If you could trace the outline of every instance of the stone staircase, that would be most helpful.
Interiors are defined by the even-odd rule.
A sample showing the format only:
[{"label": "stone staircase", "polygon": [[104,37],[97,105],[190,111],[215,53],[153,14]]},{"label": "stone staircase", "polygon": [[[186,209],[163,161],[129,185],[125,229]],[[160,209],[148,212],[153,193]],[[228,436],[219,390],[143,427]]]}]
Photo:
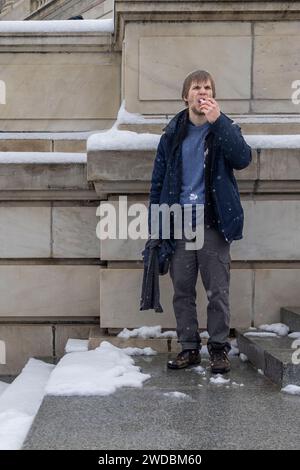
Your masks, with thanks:
[{"label": "stone staircase", "polygon": [[[246,330],[240,329],[236,330],[238,346],[241,353],[245,354],[254,367],[261,370],[265,376],[275,383],[283,387],[289,384],[300,385],[300,365],[295,362],[295,358],[292,357],[296,350],[294,339],[287,336],[281,337],[265,337],[245,336]],[[300,307],[285,307],[281,309],[281,322],[287,325],[291,332],[300,331]]]}]

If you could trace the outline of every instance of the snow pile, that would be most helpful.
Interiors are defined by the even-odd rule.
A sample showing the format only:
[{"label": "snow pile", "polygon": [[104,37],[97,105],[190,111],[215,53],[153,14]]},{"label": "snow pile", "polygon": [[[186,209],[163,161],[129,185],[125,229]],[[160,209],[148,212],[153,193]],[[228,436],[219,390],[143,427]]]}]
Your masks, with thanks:
[{"label": "snow pile", "polygon": [[170,337],[173,338],[177,338],[177,335],[175,331],[167,331],[163,333],[162,334],[161,328],[162,327],[158,325],[156,326],[144,326],[136,329],[130,330],[126,328],[125,328],[117,335],[119,338],[126,339],[137,337],[145,339],[150,338],[166,338]]},{"label": "snow pile", "polygon": [[289,331],[289,327],[286,325],[282,323],[276,323],[274,324],[267,324],[261,325],[260,324],[259,329],[262,330],[269,332],[273,332],[280,336],[285,336],[287,335]]},{"label": "snow pile", "polygon": [[0,403],[0,450],[9,450],[20,449],[41,403],[44,395],[45,387],[54,366],[35,359],[30,359],[20,374],[8,388],[1,394]]},{"label": "snow pile", "polygon": [[244,333],[244,336],[253,337],[274,337],[278,338],[279,337],[276,333],[270,332],[258,332],[250,331],[252,332],[248,332]]},{"label": "snow pile", "polygon": [[189,395],[186,394],[181,392],[175,391],[173,392],[169,392],[163,393],[164,396],[174,398],[178,398],[182,399],[189,398]]},{"label": "snow pile", "polygon": [[269,149],[276,148],[287,149],[300,148],[300,135],[243,135],[246,141],[252,148]]},{"label": "snow pile", "polygon": [[9,385],[8,383],[0,381],[0,395],[4,392]]},{"label": "snow pile", "polygon": [[157,134],[143,133],[138,133],[130,131],[123,131],[117,129],[116,123],[111,129],[106,132],[91,135],[87,141],[87,147],[88,151],[109,150],[149,150],[156,151],[161,135]]},{"label": "snow pile", "polygon": [[300,386],[294,385],[292,384],[290,384],[281,389],[281,391],[289,394],[296,395],[300,395]]},{"label": "snow pile", "polygon": [[134,365],[134,360],[123,350],[116,347],[104,340],[99,347],[91,351],[68,354],[63,357],[52,373],[46,388],[46,393],[53,395],[62,395],[66,396],[77,395],[107,395],[113,393],[120,387],[137,387],[141,388],[144,381],[150,378],[150,375],[141,373],[140,368]]},{"label": "snow pile", "polygon": [[117,119],[118,124],[158,124],[156,123],[163,124],[167,124],[169,121],[166,119],[156,119],[146,118],[142,115],[137,113],[132,113],[128,112],[125,108],[125,100],[123,100],[123,101],[120,108],[118,112]]},{"label": "snow pile", "polygon": [[72,33],[114,33],[114,24],[113,19],[104,19],[100,20],[90,19],[78,21],[65,20],[21,21],[0,21],[0,33]]},{"label": "snow pile", "polygon": [[219,385],[220,384],[226,384],[230,383],[230,379],[225,379],[221,374],[217,374],[215,377],[211,377],[210,379],[210,383]]},{"label": "snow pile", "polygon": [[300,338],[300,332],[295,332],[288,334],[288,338],[289,337],[293,339],[297,339]]},{"label": "snow pile", "polygon": [[53,152],[52,152],[0,152],[0,164],[8,163],[23,164],[55,164],[53,163],[59,164],[74,163],[85,164],[87,161],[87,155],[84,153]]},{"label": "snow pile", "polygon": [[239,353],[241,354],[239,356],[242,362],[247,362],[248,361],[248,357],[243,353]]},{"label": "snow pile", "polygon": [[158,353],[150,347],[143,348],[131,347],[126,347],[128,348],[123,348],[122,351],[126,354],[130,356],[139,356],[143,355],[148,356],[156,355]]},{"label": "snow pile", "polygon": [[205,369],[203,369],[205,368],[201,366],[197,366],[195,367],[191,369],[189,369],[201,375],[205,375],[206,373]]},{"label": "snow pile", "polygon": [[88,340],[76,339],[69,338],[67,342],[65,347],[65,351],[66,353],[79,352],[87,351],[88,349]]},{"label": "snow pile", "polygon": [[200,338],[205,339],[209,339],[210,336],[209,335],[207,331],[204,331],[200,333]]}]

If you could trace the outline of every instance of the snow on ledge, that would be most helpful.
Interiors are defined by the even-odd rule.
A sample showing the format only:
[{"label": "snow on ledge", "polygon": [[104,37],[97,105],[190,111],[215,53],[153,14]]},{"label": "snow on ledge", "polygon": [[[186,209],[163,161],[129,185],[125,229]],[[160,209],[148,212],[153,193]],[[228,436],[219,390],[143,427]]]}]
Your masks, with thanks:
[{"label": "snow on ledge", "polygon": [[244,135],[244,137],[247,142],[252,148],[269,149],[279,148],[284,149],[291,149],[296,148],[294,149],[300,148],[300,135]]},{"label": "snow on ledge", "polygon": [[87,157],[85,153],[74,153],[52,152],[0,152],[0,164],[52,164],[83,163],[87,163]]},{"label": "snow on ledge", "polygon": [[27,21],[0,21],[0,34],[3,33],[114,33],[114,23],[113,19],[87,19],[85,20],[63,20]]},{"label": "snow on ledge", "polygon": [[120,131],[114,127],[106,132],[99,134],[94,134],[87,139],[87,151],[108,150],[156,150],[161,136],[158,134],[144,133],[140,134],[132,131]]}]

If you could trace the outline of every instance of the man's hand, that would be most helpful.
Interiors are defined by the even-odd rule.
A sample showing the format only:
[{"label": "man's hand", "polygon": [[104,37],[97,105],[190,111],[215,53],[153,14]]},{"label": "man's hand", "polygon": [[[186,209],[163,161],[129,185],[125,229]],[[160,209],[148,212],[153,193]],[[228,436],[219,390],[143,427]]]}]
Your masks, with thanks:
[{"label": "man's hand", "polygon": [[220,108],[216,100],[212,98],[205,98],[205,103],[202,104],[200,108],[201,110],[205,115],[207,119],[210,123],[214,123],[217,120],[221,113],[220,112]]}]

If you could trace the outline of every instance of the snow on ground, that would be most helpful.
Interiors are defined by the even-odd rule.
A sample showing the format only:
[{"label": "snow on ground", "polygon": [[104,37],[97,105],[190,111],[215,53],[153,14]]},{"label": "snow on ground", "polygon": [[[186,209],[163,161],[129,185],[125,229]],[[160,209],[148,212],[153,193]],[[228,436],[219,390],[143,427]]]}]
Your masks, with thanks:
[{"label": "snow on ground", "polygon": [[288,333],[288,337],[293,338],[291,339],[296,339],[300,338],[300,332],[293,332],[289,334]]},{"label": "snow on ground", "polygon": [[241,354],[239,356],[242,362],[247,362],[248,361],[248,357],[243,353],[239,353]]},{"label": "snow on ground", "polygon": [[94,350],[83,352],[79,352],[65,355],[58,364],[52,373],[46,388],[46,394],[67,396],[76,395],[107,395],[113,393],[120,387],[136,387],[141,388],[144,381],[150,378],[150,375],[141,373],[139,367],[134,365],[134,361],[125,351],[114,346],[108,342],[104,341],[100,346]]},{"label": "snow on ground", "polygon": [[205,339],[209,339],[210,336],[209,335],[207,331],[204,331],[200,333],[200,338]]},{"label": "snow on ground", "polygon": [[287,335],[289,331],[289,327],[286,325],[282,323],[276,323],[272,324],[264,324],[259,326],[259,329],[262,330],[269,332],[273,332],[280,336],[285,336]]},{"label": "snow on ground", "polygon": [[132,347],[128,347],[126,348],[122,348],[122,351],[126,354],[130,356],[139,356],[143,355],[148,356],[156,355],[158,353],[150,347],[142,348]]},{"label": "snow on ground", "polygon": [[175,391],[173,392],[169,392],[163,393],[164,396],[174,398],[178,398],[182,399],[182,398],[186,399],[184,398],[189,398],[189,395],[186,394],[181,392]]},{"label": "snow on ground", "polygon": [[281,389],[281,391],[289,394],[296,395],[300,395],[300,386],[294,385],[292,384],[290,384]]},{"label": "snow on ground", "polygon": [[244,336],[255,337],[274,337],[279,338],[279,337],[276,333],[270,332],[258,332],[250,331],[252,332],[248,332],[244,333]]},{"label": "snow on ground", "polygon": [[45,386],[54,367],[54,366],[35,359],[30,359],[23,369],[19,376],[12,382],[0,396],[0,450],[9,450],[20,449],[44,396]]},{"label": "snow on ground", "polygon": [[215,384],[228,384],[230,383],[230,379],[225,379],[222,375],[218,374],[215,376],[210,378],[210,383]]},{"label": "snow on ground", "polygon": [[205,375],[206,373],[206,372],[205,368],[199,365],[199,366],[194,367],[191,369],[190,370],[197,373],[201,375]]},{"label": "snow on ground", "polygon": [[79,352],[83,352],[88,350],[88,340],[76,339],[69,338],[67,342],[65,347],[65,351],[66,353]]},{"label": "snow on ground", "polygon": [[4,21],[6,20],[0,22],[0,33],[74,33],[113,33],[114,29],[114,23],[113,19],[85,19],[80,21],[63,20],[23,21],[25,20]]},{"label": "snow on ground", "polygon": [[117,336],[120,338],[127,339],[135,337],[144,338],[142,339],[153,338],[162,338],[166,337],[177,338],[177,335],[175,331],[169,331],[162,333],[161,328],[162,327],[158,325],[156,326],[143,326],[139,328],[131,330],[124,328]]},{"label": "snow on ground", "polygon": [[0,395],[2,394],[9,385],[8,383],[0,381]]}]

